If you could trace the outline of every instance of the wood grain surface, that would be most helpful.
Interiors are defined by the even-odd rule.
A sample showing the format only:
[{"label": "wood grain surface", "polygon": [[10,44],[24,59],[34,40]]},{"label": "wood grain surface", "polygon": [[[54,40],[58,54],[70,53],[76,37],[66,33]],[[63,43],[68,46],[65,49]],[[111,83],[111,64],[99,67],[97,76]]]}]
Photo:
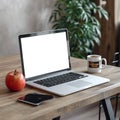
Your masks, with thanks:
[{"label": "wood grain surface", "polygon": [[[69,112],[71,112],[77,109],[77,108],[81,108],[91,104],[108,97],[116,94],[119,93],[120,89],[120,68],[112,66],[108,66],[103,69],[101,73],[95,74],[96,75],[105,77],[110,79],[111,81],[107,83],[88,89],[63,97],[61,97],[54,95],[54,98],[50,100],[44,102],[40,105],[36,107],[18,102],[17,101],[18,98],[27,93],[36,92],[50,94],[50,93],[31,87],[26,85],[26,86],[23,90],[19,92],[15,92],[9,91],[5,85],[5,77],[8,72],[15,69],[22,71],[21,70],[20,56],[18,55],[14,55],[16,56],[12,56],[0,58],[0,120],[39,120],[51,120],[56,117],[61,115],[61,116]],[[71,61],[72,67],[75,71],[80,72],[87,72],[87,61],[81,59],[71,58]]]}]

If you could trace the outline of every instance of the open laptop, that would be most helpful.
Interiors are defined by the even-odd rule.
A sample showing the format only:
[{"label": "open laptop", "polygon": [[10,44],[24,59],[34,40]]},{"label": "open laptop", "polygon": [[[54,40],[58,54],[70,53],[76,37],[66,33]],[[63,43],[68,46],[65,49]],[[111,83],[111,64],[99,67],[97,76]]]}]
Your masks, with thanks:
[{"label": "open laptop", "polygon": [[104,83],[109,82],[110,80],[106,78],[96,76],[83,73],[75,73],[75,72],[71,70],[70,60],[69,43],[68,33],[66,29],[59,29],[57,30],[53,30],[45,31],[37,33],[25,34],[19,36],[19,41],[21,58],[22,68],[23,73],[26,79],[27,84],[43,90],[45,90],[58,95],[63,96],[82,90],[98,85]]}]

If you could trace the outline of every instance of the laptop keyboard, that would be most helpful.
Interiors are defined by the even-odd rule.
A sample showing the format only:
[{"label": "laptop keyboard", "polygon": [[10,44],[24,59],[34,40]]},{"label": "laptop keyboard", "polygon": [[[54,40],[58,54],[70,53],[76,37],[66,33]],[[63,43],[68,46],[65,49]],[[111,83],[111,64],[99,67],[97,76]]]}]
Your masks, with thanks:
[{"label": "laptop keyboard", "polygon": [[37,81],[33,82],[47,87],[50,87],[64,83],[77,80],[78,79],[80,79],[88,76],[80,74],[79,74],[71,72],[69,73],[64,74],[57,76],[48,78]]}]

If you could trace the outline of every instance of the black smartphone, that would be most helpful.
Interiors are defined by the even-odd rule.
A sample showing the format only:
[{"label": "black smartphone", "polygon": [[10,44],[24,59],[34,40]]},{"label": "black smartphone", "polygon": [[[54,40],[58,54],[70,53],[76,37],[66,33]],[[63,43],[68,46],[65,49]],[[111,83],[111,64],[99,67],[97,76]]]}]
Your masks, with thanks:
[{"label": "black smartphone", "polygon": [[53,98],[53,96],[52,95],[48,95],[36,93],[31,93],[27,94],[17,99],[18,101],[30,104],[36,106],[40,105],[43,101],[48,100]]}]

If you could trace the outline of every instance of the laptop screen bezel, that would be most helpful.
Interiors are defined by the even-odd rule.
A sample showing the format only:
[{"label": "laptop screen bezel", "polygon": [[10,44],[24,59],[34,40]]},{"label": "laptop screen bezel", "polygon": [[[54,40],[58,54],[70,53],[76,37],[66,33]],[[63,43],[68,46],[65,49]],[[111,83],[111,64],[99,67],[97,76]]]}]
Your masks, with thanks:
[{"label": "laptop screen bezel", "polygon": [[[57,29],[55,30],[50,30],[38,32],[30,33],[26,34],[22,34],[18,36],[19,42],[20,55],[21,61],[22,72],[26,79],[26,81],[28,81],[38,78],[43,77],[43,76],[52,74],[57,72],[61,72],[67,70],[71,70],[70,56],[70,52],[69,41],[68,30],[66,29]],[[54,33],[59,33],[60,32],[65,32],[66,33],[67,47],[68,51],[68,55],[69,67],[66,69],[64,69],[56,71],[49,73],[44,74],[31,77],[27,78],[26,78],[25,74],[24,63],[23,55],[22,46],[21,38],[24,38],[29,37],[42,35]]]}]

